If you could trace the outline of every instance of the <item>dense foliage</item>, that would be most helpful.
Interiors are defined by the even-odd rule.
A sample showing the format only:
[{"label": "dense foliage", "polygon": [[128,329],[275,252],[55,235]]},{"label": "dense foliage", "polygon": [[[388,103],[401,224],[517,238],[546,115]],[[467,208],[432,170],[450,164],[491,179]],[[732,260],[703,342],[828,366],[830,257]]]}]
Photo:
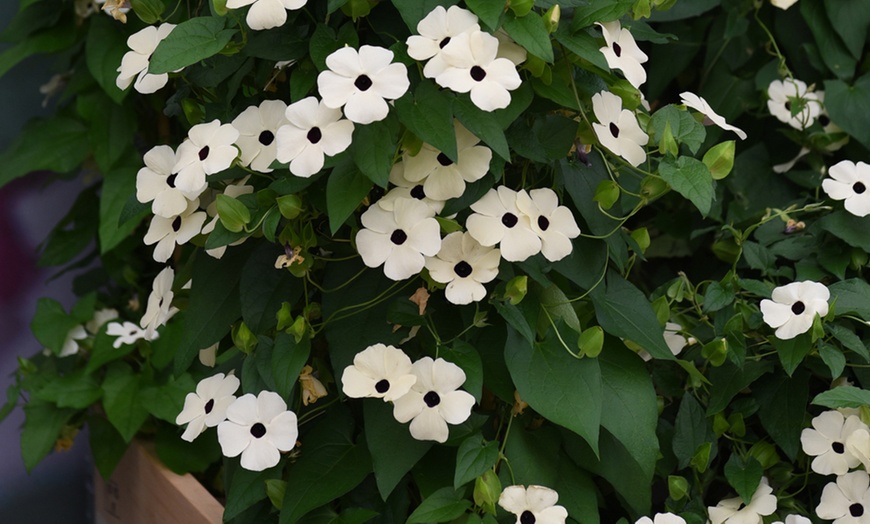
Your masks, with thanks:
[{"label": "dense foliage", "polygon": [[[99,472],[108,477],[133,438],[146,439],[172,471],[193,473],[226,504],[226,522],[509,522],[535,523],[632,521],[670,511],[690,523],[749,524],[802,517],[864,523],[870,451],[870,359],[870,287],[865,278],[870,248],[870,167],[865,162],[870,144],[870,65],[866,60],[870,13],[859,0],[508,0],[282,0],[179,2],[168,0],[21,0],[19,12],[0,37],[15,44],[0,55],[0,75],[35,53],[52,53],[58,74],[46,86],[54,116],[31,122],[0,160],[0,185],[39,169],[82,180],[82,193],[43,246],[39,264],[76,272],[77,303],[69,312],[53,299],[40,300],[31,328],[47,351],[22,361],[0,417],[23,404],[22,451],[27,468],[70,446],[85,425]],[[668,514],[655,523],[683,522]]]}]

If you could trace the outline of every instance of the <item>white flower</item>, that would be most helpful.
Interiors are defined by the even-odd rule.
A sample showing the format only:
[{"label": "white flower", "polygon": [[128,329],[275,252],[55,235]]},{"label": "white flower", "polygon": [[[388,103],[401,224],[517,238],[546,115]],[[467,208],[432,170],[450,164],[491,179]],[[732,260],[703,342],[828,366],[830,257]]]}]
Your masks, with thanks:
[{"label": "white flower", "polygon": [[175,27],[174,24],[164,23],[159,26],[148,26],[127,38],[127,46],[132,50],[125,54],[117,70],[119,74],[116,80],[117,87],[122,90],[127,89],[135,80],[134,89],[140,93],[145,94],[153,93],[165,86],[168,81],[168,74],[166,73],[156,75],[148,73],[151,57],[160,42],[168,36]]},{"label": "white flower", "polygon": [[772,169],[776,173],[785,173],[791,170],[798,161],[812,151],[808,148],[802,146],[797,155],[793,158],[785,163],[774,165]]},{"label": "white flower", "polygon": [[327,107],[323,102],[318,102],[315,97],[308,97],[288,106],[285,113],[286,124],[279,128],[277,134],[277,159],[283,163],[290,162],[289,171],[296,176],[308,178],[320,171],[324,163],[324,156],[334,156],[346,150],[351,143],[354,126],[352,122],[341,118],[341,110]]},{"label": "white flower", "polygon": [[[811,126],[821,111],[821,105],[815,93],[809,92],[805,82],[795,79],[787,79],[783,81],[777,80],[772,81],[768,88],[768,108],[772,115],[782,122],[787,123],[793,128],[801,130]],[[792,104],[804,104],[801,109],[792,116]]]},{"label": "white flower", "polygon": [[225,456],[230,457],[241,455],[241,467],[254,471],[261,471],[277,465],[280,459],[280,451],[290,451],[295,447],[298,434],[296,413],[287,410],[286,402],[276,393],[262,390],[256,398],[253,394],[246,394],[236,400],[227,408],[226,415],[227,419],[218,425],[218,439]]},{"label": "white flower", "polygon": [[696,110],[705,116],[705,125],[707,124],[706,120],[725,130],[733,131],[743,141],[747,136],[745,132],[735,126],[729,125],[723,117],[719,115],[712,109],[707,101],[702,97],[690,92],[684,92],[680,94],[682,104]]},{"label": "white flower", "polygon": [[448,301],[454,304],[462,305],[480,301],[486,296],[486,290],[483,284],[490,282],[497,276],[500,259],[500,253],[497,248],[483,247],[468,233],[454,232],[449,234],[443,239],[441,248],[436,257],[426,257],[426,265],[432,279],[437,282],[447,284],[445,294]]},{"label": "white flower", "polygon": [[254,30],[263,30],[281,26],[286,22],[287,16],[287,10],[296,10],[301,8],[306,4],[307,0],[227,0],[226,7],[230,9],[235,9],[251,5],[250,9],[247,14],[246,21],[249,27]]},{"label": "white flower", "polygon": [[425,195],[431,199],[443,201],[461,196],[465,190],[466,184],[480,179],[488,173],[492,153],[490,149],[479,144],[480,140],[457,121],[454,121],[458,154],[458,161],[455,163],[442,152],[425,142],[416,156],[405,154],[403,158],[403,174],[405,179],[412,182],[422,182]]},{"label": "white flower", "polygon": [[815,457],[811,464],[811,468],[814,472],[824,475],[834,474],[841,475],[858,466],[861,462],[846,447],[847,440],[856,430],[861,429],[868,430],[867,426],[856,416],[845,417],[839,412],[835,410],[829,410],[812,419],[812,428],[803,429],[800,438],[803,450],[807,455]]},{"label": "white flower", "polygon": [[775,288],[772,293],[772,300],[764,299],[760,304],[764,322],[776,329],[775,336],[782,340],[788,340],[808,331],[812,326],[816,313],[823,318],[828,312],[828,300],[831,294],[825,285],[811,281],[803,281],[789,284]]},{"label": "white flower", "polygon": [[349,398],[381,398],[385,401],[394,401],[406,394],[418,379],[412,372],[412,365],[409,357],[400,349],[392,346],[378,343],[368,347],[354,356],[353,365],[347,366],[344,370],[341,378],[342,390]]},{"label": "white flower", "polygon": [[620,97],[607,91],[602,91],[592,96],[593,110],[599,123],[593,123],[593,128],[601,144],[615,154],[623,157],[632,165],[636,167],[646,160],[646,154],[643,146],[647,144],[649,139],[648,135],[642,131],[634,113],[626,109],[622,109],[622,101]]},{"label": "white flower", "polygon": [[146,245],[156,244],[153,257],[156,262],[166,262],[172,254],[176,245],[181,245],[186,243],[201,232],[202,227],[206,219],[206,213],[198,210],[198,201],[190,202],[186,210],[181,214],[173,218],[167,218],[155,215],[151,220],[149,229],[143,240]]},{"label": "white flower", "polygon": [[798,1],[796,0],[771,0],[772,5],[786,11],[790,7]]},{"label": "white flower", "polygon": [[646,80],[647,76],[646,72],[642,65],[648,60],[648,56],[640,50],[635,40],[628,29],[622,28],[618,20],[605,23],[596,23],[601,29],[605,40],[606,46],[599,49],[606,59],[608,66],[612,69],[618,69],[622,71],[625,77],[635,88],[639,88]]},{"label": "white flower", "polygon": [[870,524],[870,479],[867,472],[862,470],[858,470],[837,477],[836,481],[828,484],[824,487],[821,497],[820,503],[816,508],[816,513],[819,518],[827,520],[833,520],[835,524]]},{"label": "white flower", "polygon": [[[248,176],[238,182],[227,185],[224,189],[223,194],[232,198],[237,198],[240,196],[253,193],[253,186],[245,184],[250,177]],[[202,229],[202,234],[209,234],[213,232],[220,219],[217,209],[217,203],[216,198],[206,208],[207,215],[212,218]],[[249,237],[245,236],[236,241],[226,245],[211,249],[207,249],[206,253],[214,258],[219,259],[224,255],[228,246],[235,246],[244,243]]]},{"label": "white flower", "polygon": [[413,182],[406,179],[404,175],[404,162],[398,162],[392,166],[390,174],[389,181],[398,187],[393,188],[377,201],[377,204],[387,211],[393,211],[396,200],[405,199],[415,199],[425,203],[432,211],[433,215],[439,214],[443,209],[445,205],[445,201],[432,199],[426,195],[422,183]]},{"label": "white flower", "polygon": [[854,215],[861,217],[867,216],[870,212],[870,165],[863,162],[854,163],[848,160],[844,160],[831,167],[827,172],[831,176],[822,181],[822,187],[827,195],[834,200],[843,200],[845,209]]},{"label": "white flower", "polygon": [[540,252],[542,243],[540,238],[532,228],[529,217],[517,208],[517,192],[500,185],[497,189],[491,189],[479,200],[470,206],[474,213],[467,218],[466,227],[471,236],[482,245],[487,247],[499,244],[501,255],[507,261],[520,262]]},{"label": "white flower", "polygon": [[419,61],[429,60],[422,71],[426,78],[434,78],[448,66],[441,54],[442,49],[450,42],[453,37],[470,30],[479,30],[478,17],[469,11],[456,6],[446,9],[442,6],[436,6],[427,16],[420,20],[417,26],[418,35],[411,35],[406,41],[408,48],[408,55],[412,58]]},{"label": "white flower", "polygon": [[497,58],[505,58],[511,61],[516,66],[518,66],[527,60],[527,51],[523,47],[519,45],[507,34],[503,28],[499,28],[494,34],[499,43]]},{"label": "white flower", "polygon": [[[679,355],[683,349],[688,344],[688,340],[679,332],[683,329],[681,325],[673,322],[667,322],[665,326],[663,335],[666,344],[674,356]],[[653,358],[646,350],[641,348],[638,352],[638,355],[645,361],[649,361]]]},{"label": "white flower", "polygon": [[377,205],[371,205],[361,217],[363,227],[356,236],[357,249],[366,265],[373,268],[383,264],[385,276],[393,280],[403,280],[420,272],[425,262],[424,256],[434,256],[441,247],[440,226],[433,216],[432,210],[423,202],[413,199],[402,199],[394,202],[393,211],[388,211]]},{"label": "white flower", "polygon": [[686,524],[686,521],[681,517],[672,513],[657,513],[652,520],[651,518],[645,516],[637,520],[635,524]]},{"label": "white flower", "polygon": [[177,188],[175,184],[177,176],[173,171],[176,161],[176,156],[171,147],[164,145],[159,145],[148,151],[143,158],[145,166],[138,171],[136,180],[137,200],[142,203],[152,202],[151,209],[154,214],[167,218],[171,218],[180,214],[186,209],[190,201],[194,200],[199,196],[199,192],[186,193]]},{"label": "white flower", "polygon": [[188,138],[178,148],[176,156],[176,163],[171,172],[178,174],[174,185],[186,193],[201,194],[207,186],[206,176],[228,169],[238,155],[238,149],[233,145],[239,137],[239,132],[230,124],[221,125],[218,119],[211,122],[193,126],[188,133]]},{"label": "white flower", "polygon": [[85,339],[87,337],[87,333],[83,325],[77,325],[68,332],[58,356],[63,357],[74,355],[78,353],[80,348],[78,342],[76,341]]},{"label": "white flower", "polygon": [[543,486],[531,485],[527,488],[519,485],[505,487],[499,498],[498,503],[503,509],[516,515],[516,524],[564,524],[568,514],[564,507],[556,504],[558,500],[558,493],[554,490]]},{"label": "white flower", "polygon": [[447,425],[461,424],[469,417],[475,401],[473,395],[457,389],[466,381],[466,375],[459,366],[439,358],[433,361],[431,357],[423,357],[412,365],[412,371],[418,379],[408,393],[394,401],[394,417],[401,423],[412,421],[409,428],[412,436],[418,440],[432,440],[442,443],[447,440],[449,431]]},{"label": "white flower", "polygon": [[172,287],[175,275],[174,271],[171,266],[166,266],[154,279],[152,285],[152,291],[149,296],[145,312],[140,320],[140,325],[146,332],[146,338],[151,339],[156,338],[156,331],[159,327],[164,325],[170,318],[176,314],[179,310],[171,305],[174,295]]},{"label": "white flower", "polygon": [[473,30],[456,35],[442,50],[441,55],[448,66],[434,78],[438,84],[459,93],[470,93],[471,100],[479,108],[485,111],[491,111],[507,107],[510,103],[511,97],[509,92],[521,86],[521,80],[513,62],[505,58],[497,58],[499,42],[493,35],[477,30]]},{"label": "white flower", "polygon": [[219,346],[219,342],[198,351],[198,359],[200,363],[204,366],[213,368],[216,364],[216,358],[217,350]]},{"label": "white flower", "polygon": [[573,247],[570,240],[579,236],[580,232],[572,213],[567,207],[559,205],[558,197],[552,189],[546,188],[539,188],[527,193],[524,189],[518,193],[516,203],[518,209],[529,218],[531,229],[541,238],[541,252],[549,261],[554,262],[560,260],[571,253]]},{"label": "white flower", "polygon": [[[864,465],[865,471],[870,470],[870,428],[862,427],[851,432],[848,436],[845,441],[846,452],[857,459],[860,463]],[[854,416],[859,416],[859,410],[853,410],[857,412],[853,414],[847,414],[843,413],[843,415],[850,418]],[[844,407],[839,410],[842,414]]]},{"label": "white flower", "polygon": [[380,47],[364,45],[358,51],[347,46],[334,52],[325,59],[328,70],[319,73],[317,80],[318,90],[325,106],[335,109],[344,107],[344,112],[348,119],[359,124],[367,124],[385,119],[390,108],[384,99],[394,100],[404,95],[409,85],[406,65],[392,62],[394,56],[392,51]]},{"label": "white flower", "polygon": [[811,520],[804,516],[792,514],[787,516],[784,521],[777,521],[772,524],[811,524]]},{"label": "white flower", "polygon": [[748,505],[744,505],[742,498],[738,497],[720,501],[716,507],[707,507],[711,524],[762,524],[762,516],[770,515],[776,510],[777,500],[773,494],[766,477],[762,478]]},{"label": "white flower", "polygon": [[118,318],[118,311],[110,308],[106,308],[95,311],[93,318],[85,324],[85,327],[88,332],[95,335],[105,323]]},{"label": "white flower", "polygon": [[189,424],[181,437],[186,441],[191,442],[209,427],[215,427],[226,419],[227,408],[237,399],[234,394],[240,386],[240,380],[233,375],[224,376],[223,372],[202,380],[197,384],[195,392],[187,393],[183,408],[176,418],[176,425]]},{"label": "white flower", "polygon": [[241,164],[261,173],[268,173],[272,171],[270,165],[276,160],[276,133],[281,126],[287,123],[284,114],[287,107],[282,100],[265,100],[258,106],[249,106],[233,120],[231,125],[240,132],[236,142],[240,151],[240,160]]},{"label": "white flower", "polygon": [[153,338],[147,338],[145,330],[133,323],[124,321],[126,322],[112,322],[108,324],[106,331],[107,335],[118,337],[113,343],[113,347],[117,349],[124,345],[130,345],[134,344],[139,340],[152,340],[158,338],[158,334],[155,332]]}]

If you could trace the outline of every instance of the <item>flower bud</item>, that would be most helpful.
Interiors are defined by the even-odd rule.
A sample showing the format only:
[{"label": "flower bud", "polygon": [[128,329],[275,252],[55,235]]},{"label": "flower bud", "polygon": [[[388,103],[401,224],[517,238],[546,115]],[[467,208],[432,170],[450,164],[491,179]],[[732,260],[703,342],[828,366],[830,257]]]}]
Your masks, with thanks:
[{"label": "flower bud", "polygon": [[485,511],[494,515],[496,514],[496,505],[502,490],[501,484],[496,474],[492,470],[487,470],[475,480],[475,484],[473,494],[474,503]]}]

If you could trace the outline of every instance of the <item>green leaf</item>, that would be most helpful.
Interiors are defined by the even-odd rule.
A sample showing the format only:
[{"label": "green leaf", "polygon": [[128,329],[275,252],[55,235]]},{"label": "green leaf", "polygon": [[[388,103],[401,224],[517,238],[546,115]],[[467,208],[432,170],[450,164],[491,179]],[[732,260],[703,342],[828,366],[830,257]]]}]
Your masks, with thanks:
[{"label": "green leaf", "polygon": [[800,437],[809,394],[809,372],[804,369],[800,369],[790,378],[783,375],[759,382],[753,388],[759,407],[759,417],[763,427],[775,442],[786,454],[793,461],[800,450]]},{"label": "green leaf", "polygon": [[669,124],[673,137],[680,143],[687,145],[693,154],[697,152],[700,146],[706,138],[706,132],[703,125],[693,118],[688,112],[679,110],[673,105],[669,105],[660,109],[653,114],[650,120],[650,124],[656,136],[660,140],[664,133],[665,127]]},{"label": "green leaf", "polygon": [[535,340],[535,333],[534,329],[523,314],[519,307],[509,303],[494,302],[493,304],[500,315],[507,321],[509,325],[521,335],[529,344],[533,344]]},{"label": "green leaf", "polygon": [[[826,328],[843,346],[851,350],[857,354],[866,362],[870,362],[870,353],[862,340],[849,328],[836,324],[827,324]],[[840,303],[838,301],[836,306],[839,310]]]},{"label": "green leaf", "polygon": [[193,18],[178,24],[168,36],[158,44],[150,60],[149,73],[154,74],[168,73],[191,65],[219,53],[230,41],[238,29],[225,29],[225,19],[218,17],[207,17],[203,16]]},{"label": "green leaf", "polygon": [[318,24],[311,37],[309,46],[311,59],[319,71],[326,69],[325,60],[327,56],[346,45],[355,48],[359,47],[359,41],[358,36],[352,24],[347,23],[339,29],[337,35],[334,30],[328,26],[323,24]]},{"label": "green leaf", "polygon": [[567,457],[563,457],[558,466],[558,478],[556,483],[553,487],[560,494],[559,504],[564,506],[573,519],[584,524],[599,524],[600,520],[598,505],[599,496],[597,487],[590,474],[574,465]]},{"label": "green leaf", "polygon": [[192,472],[201,472],[206,470],[215,463],[220,461],[221,455],[221,449],[218,441],[213,434],[205,435],[189,443],[179,437],[179,429],[174,424],[170,425],[160,425],[154,440],[154,449],[161,462],[172,471],[181,475]]},{"label": "green leaf", "polygon": [[589,26],[597,22],[606,22],[618,19],[630,11],[636,0],[591,0],[585,5],[579,6],[575,8],[573,17],[572,28],[576,29]]},{"label": "green leaf", "polygon": [[494,465],[499,456],[499,441],[487,441],[479,435],[472,435],[464,440],[457,450],[456,464],[453,485],[456,490],[477,477]]},{"label": "green leaf", "polygon": [[[131,0],[130,5],[139,18],[146,24],[154,24],[158,22],[162,14],[165,10],[165,5],[162,0]],[[227,11],[224,8],[224,13]]]},{"label": "green leaf", "polygon": [[224,194],[218,194],[215,201],[220,221],[228,231],[237,233],[242,231],[251,220],[251,214],[247,207],[240,201],[234,198]]},{"label": "green leaf", "polygon": [[149,386],[142,388],[139,395],[143,406],[152,416],[165,421],[174,424],[177,416],[183,409],[186,396],[195,390],[197,384],[189,374],[186,373],[177,378],[171,377],[166,384]]},{"label": "green leaf", "polygon": [[44,170],[59,173],[67,173],[78,167],[88,155],[90,150],[88,143],[88,130],[80,121],[65,117],[56,117],[48,120],[34,120],[29,122],[8,148],[0,156],[0,165],[4,166],[0,174],[0,187],[15,179],[33,171]]},{"label": "green leaf", "polygon": [[819,354],[825,364],[829,369],[833,378],[841,377],[846,364],[846,357],[840,349],[828,343],[821,343],[819,350]]},{"label": "green leaf", "polygon": [[135,372],[125,363],[114,363],[108,369],[102,385],[104,399],[103,404],[107,417],[126,442],[130,442],[144,422],[148,417],[148,413],[142,404],[140,396],[140,383],[143,377]]},{"label": "green leaf", "polygon": [[40,298],[37,302],[36,312],[30,327],[39,342],[54,353],[59,354],[69,332],[79,324],[65,312],[62,305],[54,299],[46,298]]},{"label": "green leaf", "polygon": [[108,480],[115,468],[126,452],[128,445],[108,420],[99,416],[91,416],[87,422],[90,447],[95,466],[103,479]]},{"label": "green leaf", "polygon": [[504,19],[503,28],[517,43],[524,48],[531,54],[549,63],[554,63],[554,54],[549,32],[546,27],[542,18],[535,12],[531,12],[523,17],[516,17],[513,13],[509,13]]},{"label": "green leaf", "polygon": [[709,169],[700,161],[691,157],[682,156],[675,162],[666,158],[659,166],[659,174],[672,188],[692,202],[705,217],[710,211],[714,195],[713,186],[713,180]]},{"label": "green leaf", "polygon": [[83,369],[54,379],[35,393],[36,398],[55,403],[60,408],[67,408],[84,409],[97,401],[102,395],[102,390],[98,382],[91,376],[86,374]]},{"label": "green leaf", "polygon": [[834,409],[841,408],[857,408],[870,405],[870,391],[851,386],[839,386],[816,395],[812,400],[812,404],[818,405]]},{"label": "green leaf", "polygon": [[505,3],[499,0],[466,0],[467,7],[480,18],[480,19],[489,29],[494,30],[498,29],[500,17],[505,10]]},{"label": "green leaf", "polygon": [[647,298],[632,284],[612,270],[608,272],[605,290],[600,286],[596,288],[591,297],[599,324],[609,334],[629,339],[638,344],[656,358],[670,360],[676,359],[664,341],[664,333]]},{"label": "green leaf", "polygon": [[835,122],[849,134],[862,143],[866,148],[870,149],[870,128],[864,124],[861,115],[870,112],[870,72],[858,78],[852,86],[840,80],[825,80],[825,106],[830,116],[831,120]]},{"label": "green leaf", "polygon": [[105,325],[95,336],[93,347],[87,365],[86,372],[91,373],[108,363],[123,358],[137,348],[136,344],[124,344],[119,348],[115,348],[113,344],[117,337],[106,334]]},{"label": "green leaf", "polygon": [[277,391],[283,398],[289,398],[302,370],[309,358],[310,352],[310,339],[304,338],[297,344],[292,336],[281,331],[276,336],[271,356],[271,367]]},{"label": "green leaf", "polygon": [[713,179],[718,180],[724,179],[733,169],[736,144],[734,140],[730,140],[716,145],[709,149],[703,156],[703,162],[709,170]]},{"label": "green leaf", "polygon": [[478,403],[482,400],[483,377],[483,366],[480,355],[475,347],[462,341],[455,341],[451,347],[442,348],[440,355],[444,359],[457,365],[462,369],[466,376],[466,380],[462,387],[468,392],[474,396]]},{"label": "green leaf", "polygon": [[276,314],[284,301],[293,305],[302,293],[300,282],[287,271],[274,271],[275,258],[282,252],[279,246],[264,241],[255,250],[242,268],[240,283],[240,301],[242,318],[249,328],[255,334],[263,334],[277,326]]},{"label": "green leaf", "polygon": [[542,342],[533,346],[519,337],[514,329],[508,328],[508,335],[505,347],[505,360],[521,398],[545,418],[574,432],[585,440],[597,454],[598,448],[598,436],[602,413],[602,389],[600,363],[595,359],[577,359],[568,353],[552,333]]},{"label": "green leaf", "polygon": [[711,392],[706,413],[709,416],[722,412],[738,392],[742,391],[766,373],[772,371],[772,365],[766,361],[759,362],[751,361],[746,362],[742,368],[726,361],[723,365],[710,371],[709,378],[713,385],[710,389]]},{"label": "green leaf", "polygon": [[280,478],[282,466],[270,468],[259,472],[246,470],[240,467],[236,461],[225,461],[227,478],[225,484],[228,488],[223,518],[225,522],[237,516],[257,502],[266,498],[266,480]]},{"label": "green leaf", "polygon": [[782,340],[776,339],[771,342],[776,350],[785,372],[788,376],[792,376],[794,372],[812,348],[812,341],[809,333],[805,333],[790,340]]},{"label": "green leaf", "polygon": [[[452,108],[455,99],[445,91],[441,91],[431,82],[425,80],[420,82],[413,96],[409,95],[404,96],[395,101],[395,108],[399,121],[419,138],[444,154],[456,163],[458,155]],[[388,162],[387,173],[392,166],[392,150]]]},{"label": "green leaf", "polygon": [[427,15],[437,6],[441,6],[448,7],[456,4],[457,0],[393,0],[393,4],[412,33],[416,34],[419,21]]},{"label": "green leaf", "polygon": [[85,58],[88,70],[103,90],[115,103],[120,104],[128,92],[119,89],[116,84],[118,74],[117,70],[125,53],[128,49],[126,42],[127,36],[123,30],[123,26],[106,16],[91,18],[85,46]]},{"label": "green leaf", "polygon": [[449,522],[463,515],[471,506],[471,501],[464,498],[463,490],[455,490],[451,487],[443,487],[430,495],[415,509],[407,519],[406,524],[431,523]]},{"label": "green leaf", "polygon": [[724,473],[729,483],[735,490],[742,499],[745,504],[749,504],[761,480],[763,473],[763,467],[755,458],[748,456],[745,462],[736,452],[733,453],[724,467]]},{"label": "green leaf", "polygon": [[377,122],[364,126],[355,126],[354,137],[351,147],[351,154],[354,162],[361,172],[374,183],[383,188],[387,187],[396,149],[396,145],[393,134],[387,124],[383,122]]},{"label": "green leaf", "polygon": [[867,234],[868,229],[870,229],[870,216],[866,217],[859,217],[845,211],[836,211],[821,218],[819,222],[822,228],[851,246],[859,248],[870,253],[870,238]]},{"label": "green leaf", "polygon": [[101,254],[105,254],[114,248],[134,231],[144,217],[150,215],[147,211],[140,214],[138,219],[130,220],[121,224],[120,219],[125,207],[127,195],[135,194],[136,182],[136,169],[124,167],[105,172],[100,201],[100,210],[99,239]]},{"label": "green leaf", "polygon": [[71,409],[60,409],[50,403],[31,398],[24,406],[25,420],[21,435],[21,448],[22,456],[26,469],[30,472],[53,448],[56,441],[67,422],[76,411]]},{"label": "green leaf", "polygon": [[856,59],[861,59],[861,54],[864,47],[870,22],[870,11],[862,8],[866,5],[860,0],[823,0],[824,7],[832,26],[836,28],[836,34],[840,37],[852,56]]},{"label": "green leaf", "polygon": [[830,303],[836,303],[836,310],[838,314],[854,313],[866,321],[870,320],[870,303],[867,299],[870,295],[870,285],[864,279],[854,278],[832,284],[829,288],[831,295]]},{"label": "green leaf", "polygon": [[683,395],[674,425],[674,435],[672,441],[672,449],[678,460],[679,470],[687,467],[698,449],[704,444],[715,441],[715,436],[701,406],[690,392]]},{"label": "green leaf", "polygon": [[703,307],[704,311],[711,312],[718,311],[734,302],[735,295],[733,291],[729,288],[724,287],[721,283],[714,281],[707,288],[704,297]]},{"label": "green leaf", "polygon": [[236,249],[230,250],[220,260],[207,256],[201,256],[194,259],[192,272],[194,276],[190,293],[190,301],[188,307],[178,321],[173,321],[169,326],[181,331],[181,339],[173,341],[171,337],[161,337],[152,343],[156,361],[159,352],[168,355],[170,359],[174,357],[176,374],[179,374],[188,368],[202,348],[206,348],[219,341],[229,332],[231,326],[240,316],[239,284],[241,269],[249,254],[249,249],[239,245]]},{"label": "green leaf", "polygon": [[[78,34],[74,24],[73,17],[65,17],[62,22],[53,27],[30,34],[23,40],[0,52],[0,77],[4,76],[7,72],[23,60],[36,53],[54,53],[73,46]],[[4,178],[0,174],[0,183],[4,183]]]},{"label": "green leaf", "polygon": [[434,444],[430,441],[418,441],[411,436],[406,426],[397,422],[393,416],[393,407],[379,399],[363,400],[366,441],[371,456],[375,479],[381,498],[386,501],[400,481],[429,450]]},{"label": "green leaf", "polygon": [[336,166],[330,174],[327,182],[326,199],[331,233],[335,234],[345,221],[361,203],[372,187],[372,181],[364,175],[352,164],[348,162],[342,162]]},{"label": "green leaf", "polygon": [[[808,0],[800,3],[800,11],[811,31],[822,59],[829,70],[842,80],[850,79],[854,74],[857,62],[843,43],[838,34],[838,28],[834,28],[828,18],[821,0]],[[825,100],[828,101],[831,94],[826,92]]]},{"label": "green leaf", "polygon": [[307,434],[300,436],[306,451],[293,466],[293,474],[289,477],[283,505],[280,515],[280,524],[293,524],[309,511],[341,496],[353,489],[372,471],[371,460],[365,445],[355,444],[350,440],[353,429],[353,421],[349,413],[341,406],[337,406],[318,419],[315,426]]},{"label": "green leaf", "polygon": [[590,34],[584,29],[572,33],[566,25],[560,24],[559,28],[554,34],[555,39],[571,52],[603,71],[608,71],[609,67],[605,58],[599,49],[602,47],[602,43],[595,37]]}]

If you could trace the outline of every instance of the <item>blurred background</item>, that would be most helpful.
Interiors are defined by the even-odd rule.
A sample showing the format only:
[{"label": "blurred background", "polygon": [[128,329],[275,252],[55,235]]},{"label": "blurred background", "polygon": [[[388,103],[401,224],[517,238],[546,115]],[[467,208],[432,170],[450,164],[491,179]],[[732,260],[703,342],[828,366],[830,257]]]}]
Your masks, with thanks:
[{"label": "blurred background", "polygon": [[[3,335],[0,345],[0,398],[5,400],[7,387],[12,382],[18,356],[27,357],[42,350],[28,327],[39,297],[45,296],[56,298],[68,308],[74,300],[70,274],[54,278],[53,271],[36,268],[37,246],[70,207],[79,190],[80,180],[75,180],[46,185],[47,175],[41,179],[37,176],[15,181],[0,190],[0,331]],[[86,434],[79,434],[71,451],[52,454],[28,474],[25,469],[20,452],[20,429],[24,419],[24,412],[19,408],[0,424],[0,524],[76,524],[92,522],[88,516],[90,472]],[[0,151],[5,150],[28,119],[48,111],[43,107],[44,97],[39,87],[49,82],[56,71],[51,62],[37,56],[24,61],[0,79],[0,100],[4,100],[3,117],[0,121]],[[0,2],[0,30],[6,26],[18,8],[18,2]],[[0,42],[0,54],[11,46]]]}]

